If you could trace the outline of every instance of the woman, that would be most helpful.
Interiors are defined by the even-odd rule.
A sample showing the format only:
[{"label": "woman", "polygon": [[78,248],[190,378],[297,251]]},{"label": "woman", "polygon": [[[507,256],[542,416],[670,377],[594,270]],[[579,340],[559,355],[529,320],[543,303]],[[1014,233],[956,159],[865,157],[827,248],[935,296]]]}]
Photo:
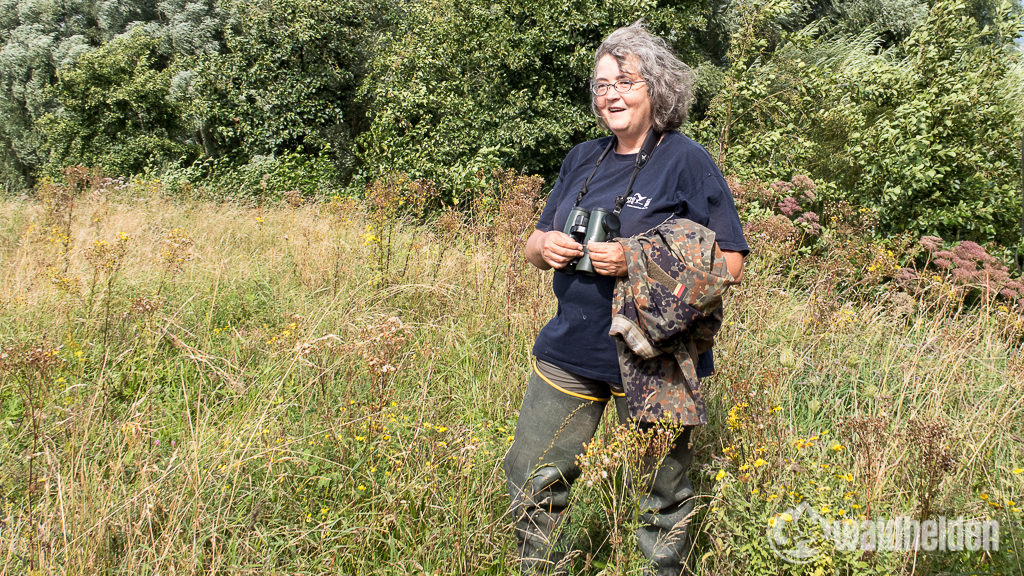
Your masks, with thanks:
[{"label": "woman", "polygon": [[[707,151],[675,130],[684,123],[692,95],[692,74],[661,39],[652,35],[639,23],[614,31],[597,50],[591,88],[593,110],[600,124],[614,135],[578,145],[566,156],[548,202],[525,248],[526,258],[539,269],[555,268],[553,288],[559,304],[556,316],[541,330],[533,349],[535,361],[505,466],[524,574],[557,572],[561,555],[551,543],[568,502],[570,485],[581,474],[575,459],[594,435],[607,402],[614,397],[620,422],[628,419],[615,341],[609,334],[615,278],[628,274],[623,247],[619,242],[591,242],[586,246],[596,275],[571,274],[571,265],[584,255],[584,246],[562,231],[572,208],[619,210],[620,237],[628,237],[653,228],[672,216],[687,218],[714,231],[730,273],[738,282],[748,249],[729,189]],[[688,427],[661,463],[639,505],[642,525],[637,532],[639,546],[656,574],[681,574],[690,550],[687,517],[693,509],[693,492],[686,474],[691,457]],[[711,351],[700,355],[696,373],[701,378],[713,372]]]}]

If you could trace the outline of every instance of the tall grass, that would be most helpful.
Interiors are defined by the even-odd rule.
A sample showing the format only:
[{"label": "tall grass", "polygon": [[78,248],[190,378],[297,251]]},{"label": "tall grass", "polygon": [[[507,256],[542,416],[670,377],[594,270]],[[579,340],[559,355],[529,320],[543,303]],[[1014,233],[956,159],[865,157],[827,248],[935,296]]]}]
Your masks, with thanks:
[{"label": "tall grass", "polygon": [[[57,573],[505,574],[515,568],[501,459],[511,440],[534,336],[554,311],[548,276],[527,266],[520,249],[536,215],[540,182],[506,175],[493,200],[427,221],[421,211],[398,208],[431,194],[419,184],[394,180],[364,203],[339,198],[317,204],[248,205],[170,200],[152,192],[158,182],[111,188],[98,181],[47,202],[8,200],[0,207],[0,443],[0,574]],[[810,267],[793,266],[800,255],[753,235],[754,249],[743,284],[729,299],[727,324],[717,347],[718,374],[705,382],[711,424],[695,434],[700,566],[717,573],[908,573],[966,570],[1022,573],[1017,556],[1024,468],[1024,382],[1017,344],[1020,317],[1010,310],[968,308],[938,280],[910,296],[882,283],[865,292],[839,290],[842,250]],[[929,555],[925,561],[909,553],[850,554],[827,550],[810,566],[787,565],[772,554],[767,528],[781,506],[808,500],[851,517],[910,514],[992,517],[1001,521],[1001,549],[995,553]],[[589,543],[572,569],[587,573],[640,574],[643,562],[629,540],[635,505],[621,479],[623,463],[611,461],[604,476],[594,467],[574,495],[572,535]],[[609,419],[591,450],[610,450],[623,433]]]}]

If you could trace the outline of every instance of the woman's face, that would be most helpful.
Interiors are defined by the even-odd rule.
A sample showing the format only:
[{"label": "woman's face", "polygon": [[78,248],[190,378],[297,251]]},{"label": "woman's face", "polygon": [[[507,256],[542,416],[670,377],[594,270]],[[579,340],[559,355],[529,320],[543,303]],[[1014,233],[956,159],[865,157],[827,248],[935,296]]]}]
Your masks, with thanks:
[{"label": "woman's face", "polygon": [[[630,91],[621,94],[611,86],[603,96],[595,96],[595,106],[607,126],[620,140],[627,139],[642,138],[651,127],[651,106],[647,83],[641,82],[633,85]],[[620,68],[618,61],[611,55],[605,55],[596,64],[594,82],[600,84],[611,84],[620,80],[638,81],[642,79],[627,62],[626,69]]]}]

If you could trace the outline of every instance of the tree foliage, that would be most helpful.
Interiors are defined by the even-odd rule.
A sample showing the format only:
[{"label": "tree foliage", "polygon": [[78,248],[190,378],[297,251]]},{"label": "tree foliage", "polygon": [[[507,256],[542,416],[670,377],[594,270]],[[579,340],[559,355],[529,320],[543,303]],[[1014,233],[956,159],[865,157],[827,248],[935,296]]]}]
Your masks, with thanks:
[{"label": "tree foliage", "polygon": [[461,195],[474,188],[477,173],[504,166],[552,177],[568,149],[580,140],[598,134],[589,109],[589,94],[585,85],[591,72],[593,51],[607,33],[644,15],[652,29],[670,38],[685,57],[694,53],[687,30],[700,25],[706,8],[699,2],[667,3],[652,1],[607,0],[596,2],[519,0],[503,4],[480,0],[451,3],[434,0],[419,0],[406,4],[385,34],[363,84],[362,97],[373,117],[369,130],[360,137],[361,155],[367,179],[393,170],[433,181],[449,194]]},{"label": "tree foliage", "polygon": [[103,34],[96,19],[95,3],[73,2],[20,2],[16,0],[1,0],[0,5],[0,38],[4,42],[0,52],[0,140],[3,146],[2,177],[4,188],[21,188],[31,181],[33,173],[45,162],[46,154],[42,136],[35,128],[35,122],[53,108],[44,91],[53,82],[57,68],[70,62],[90,49],[90,38]]},{"label": "tree foliage", "polygon": [[190,180],[203,179],[246,194],[265,194],[272,185],[314,194],[350,184],[354,191],[391,172],[432,182],[450,200],[485,193],[495,167],[539,174],[551,181],[570,146],[600,133],[590,113],[587,86],[594,48],[611,30],[641,18],[697,70],[696,102],[689,131],[718,157],[726,172],[782,180],[804,172],[819,182],[822,201],[840,199],[878,208],[883,232],[908,230],[951,238],[1013,241],[1019,212],[1016,194],[1019,130],[1022,121],[1020,52],[1012,48],[1021,31],[1020,6],[987,0],[599,0],[595,2],[536,0],[442,2],[437,0],[0,0],[0,174],[5,190],[22,190],[46,170],[81,162],[124,174],[163,168]]},{"label": "tree foliage", "polygon": [[169,99],[169,89],[173,71],[159,51],[160,40],[150,35],[140,26],[79,58],[75,65],[58,70],[56,83],[51,91],[59,110],[42,118],[40,123],[50,145],[50,165],[57,169],[72,164],[95,166],[114,174],[137,174],[156,162],[172,162],[181,158],[194,159],[196,152],[189,142],[178,105]]},{"label": "tree foliage", "polygon": [[752,11],[746,16],[747,28],[736,37],[745,40],[732,46],[737,53],[726,81],[700,131],[728,170],[773,179],[801,172],[831,184],[832,195],[879,209],[882,230],[891,233],[905,230],[986,241],[1012,242],[1020,208],[1017,189],[1021,116],[1009,90],[1001,89],[1020,55],[1009,48],[1021,27],[1020,17],[1009,7],[986,11],[961,0],[936,1],[924,19],[901,45],[889,47],[871,26],[856,35],[835,32],[818,37],[804,29],[768,52],[756,31],[773,17],[769,11]]},{"label": "tree foliage", "polygon": [[196,58],[186,81],[192,81],[183,91],[191,103],[188,113],[201,140],[204,152],[210,156],[230,155],[243,164],[255,156],[272,155],[301,150],[313,153],[334,149],[338,163],[351,165],[351,161],[344,153],[352,133],[359,130],[360,115],[353,98],[358,77],[370,47],[366,23],[373,20],[378,9],[359,0],[266,0],[261,2],[233,1],[224,5],[229,14],[222,51]]},{"label": "tree foliage", "polygon": [[[82,102],[72,103],[77,94],[55,88],[59,72],[73,69],[83,57],[111,42],[119,43],[118,48],[108,50],[106,58],[114,57],[128,46],[118,36],[142,26],[146,35],[159,40],[147,67],[167,68],[179,56],[219,49],[220,15],[212,0],[0,0],[0,108],[4,121],[0,123],[0,144],[4,149],[0,174],[5,189],[16,190],[30,185],[51,159],[57,163],[84,144],[56,139],[54,119],[62,116],[61,106],[66,104],[79,109],[90,106],[91,94],[81,93]],[[101,150],[83,150],[79,157],[99,157],[108,154]],[[64,131],[66,138],[78,138],[76,133]],[[93,140],[96,146],[105,145],[106,139]],[[68,79],[76,75],[72,72],[67,72]],[[146,67],[134,67],[140,73]]]}]

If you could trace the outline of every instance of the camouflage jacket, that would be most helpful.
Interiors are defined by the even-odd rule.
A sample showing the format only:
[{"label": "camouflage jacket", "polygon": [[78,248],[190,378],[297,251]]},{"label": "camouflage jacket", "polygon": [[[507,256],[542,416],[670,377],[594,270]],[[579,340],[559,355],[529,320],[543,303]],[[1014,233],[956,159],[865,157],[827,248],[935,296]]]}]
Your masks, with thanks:
[{"label": "camouflage jacket", "polygon": [[625,252],[628,275],[617,280],[612,305],[613,315],[610,334],[616,338],[620,370],[631,417],[643,422],[653,422],[665,419],[684,425],[707,424],[706,415],[695,364],[698,355],[712,347],[714,336],[721,327],[723,316],[722,297],[735,282],[717,245],[714,232],[687,219],[672,217],[649,231],[627,238],[618,239]]}]

